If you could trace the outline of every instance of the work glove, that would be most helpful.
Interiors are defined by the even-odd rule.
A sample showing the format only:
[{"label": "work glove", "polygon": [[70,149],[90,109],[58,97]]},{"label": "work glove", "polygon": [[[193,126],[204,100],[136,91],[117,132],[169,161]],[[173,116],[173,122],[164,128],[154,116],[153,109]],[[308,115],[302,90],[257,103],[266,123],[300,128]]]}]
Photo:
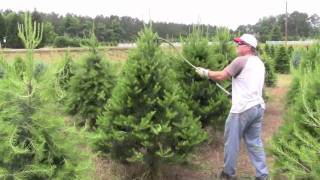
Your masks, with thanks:
[{"label": "work glove", "polygon": [[209,76],[209,70],[201,67],[197,67],[196,69],[196,73],[200,75],[200,77],[205,78],[207,78],[208,80]]}]

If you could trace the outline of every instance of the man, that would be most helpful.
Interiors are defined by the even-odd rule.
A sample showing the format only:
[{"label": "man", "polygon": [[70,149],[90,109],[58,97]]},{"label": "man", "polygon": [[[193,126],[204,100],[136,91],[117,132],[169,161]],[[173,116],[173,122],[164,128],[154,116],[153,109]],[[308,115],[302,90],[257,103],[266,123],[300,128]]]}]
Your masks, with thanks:
[{"label": "man", "polygon": [[243,34],[242,36],[234,39],[234,41],[237,45],[237,51],[238,57],[233,60],[228,66],[221,71],[214,71],[198,67],[195,71],[202,77],[209,78],[216,81],[224,80],[232,77],[232,106],[228,117],[225,124],[224,139],[224,168],[219,177],[221,179],[236,179],[236,162],[240,147],[240,141],[243,136],[243,138],[249,153],[250,159],[256,170],[256,180],[262,180],[267,179],[268,173],[263,145],[261,138],[262,121],[265,107],[264,101],[262,97],[262,93],[264,85],[265,71],[264,64],[256,54],[257,40],[253,35],[247,34]]}]

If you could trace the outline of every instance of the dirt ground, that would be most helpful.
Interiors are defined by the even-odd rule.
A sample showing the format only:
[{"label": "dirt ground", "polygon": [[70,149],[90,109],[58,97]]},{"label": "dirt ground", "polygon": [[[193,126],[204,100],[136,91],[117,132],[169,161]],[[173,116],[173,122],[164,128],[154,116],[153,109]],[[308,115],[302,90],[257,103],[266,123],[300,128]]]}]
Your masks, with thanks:
[{"label": "dirt ground", "polygon": [[[162,169],[163,175],[163,179],[168,180],[214,180],[218,172],[220,172],[223,166],[223,134],[210,135],[215,139],[215,143],[201,148],[196,154],[194,158],[194,162],[197,166],[188,167],[172,166],[168,166]],[[277,86],[272,88],[266,88],[266,93],[268,97],[267,106],[264,118],[262,136],[264,144],[267,147],[273,135],[278,129],[282,123],[284,108],[285,96],[291,81],[291,75],[279,75],[278,77]],[[125,174],[129,174],[133,172],[123,172],[124,168],[117,165],[108,160],[102,160],[100,159],[96,161],[96,169],[97,179],[106,180],[122,179]],[[239,179],[254,179],[255,172],[248,157],[245,146],[242,141],[240,149],[239,159],[238,157],[237,175]],[[267,163],[270,171],[272,171],[273,157],[267,153]]]}]

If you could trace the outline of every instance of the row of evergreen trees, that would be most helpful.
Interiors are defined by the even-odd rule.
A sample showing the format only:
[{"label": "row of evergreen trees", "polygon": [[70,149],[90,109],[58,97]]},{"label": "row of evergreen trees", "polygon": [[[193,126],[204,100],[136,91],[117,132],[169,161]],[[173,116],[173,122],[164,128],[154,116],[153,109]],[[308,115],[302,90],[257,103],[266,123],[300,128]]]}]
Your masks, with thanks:
[{"label": "row of evergreen trees", "polygon": [[271,151],[275,158],[275,169],[277,169],[276,173],[287,175],[290,179],[320,179],[320,173],[319,164],[320,160],[319,156],[320,144],[319,138],[320,128],[320,95],[320,82],[319,78],[320,72],[320,45],[315,45],[302,52],[302,59],[300,65],[293,72],[294,77],[287,98],[287,112],[285,116],[285,122],[273,139],[271,149]]},{"label": "row of evergreen trees", "polygon": [[278,73],[288,74],[290,71],[290,66],[292,55],[294,50],[292,46],[289,46],[287,49],[286,47],[282,45],[280,46],[270,45],[270,47],[267,43],[264,47],[264,50],[267,55],[274,60],[274,63],[275,71]]},{"label": "row of evergreen trees", "polygon": [[[0,177],[6,179],[88,179],[92,174],[92,168],[90,150],[85,137],[86,133],[72,125],[70,118],[65,119],[64,111],[71,115],[76,125],[85,126],[91,130],[93,149],[122,163],[141,164],[146,167],[150,178],[157,179],[160,175],[159,169],[163,163],[184,163],[188,161],[190,153],[198,146],[206,140],[207,135],[203,127],[215,124],[221,124],[228,109],[228,100],[219,89],[200,78],[188,67],[181,68],[181,60],[161,48],[158,39],[158,35],[152,32],[151,28],[146,28],[140,33],[137,43],[138,47],[130,52],[129,57],[117,80],[113,65],[98,52],[98,43],[93,32],[90,39],[86,41],[90,54],[82,59],[81,63],[74,63],[71,56],[67,54],[60,65],[46,68],[46,65],[35,63],[33,59],[33,50],[42,40],[42,24],[33,23],[28,13],[24,25],[19,26],[19,35],[28,50],[26,60],[19,58],[11,65],[2,60],[3,77],[1,81],[1,114],[0,118],[1,142]],[[227,57],[231,57],[234,52],[228,52],[232,47],[227,42],[226,38],[222,45],[209,46],[207,40],[200,31],[196,31],[185,39],[182,53],[198,65],[209,66],[214,69],[219,68],[227,64]],[[190,73],[187,80],[179,75],[185,72]],[[195,101],[197,105],[190,105],[190,96]],[[223,31],[225,37],[229,39],[228,31]],[[203,44],[196,49],[192,49],[197,44]],[[189,84],[193,89],[188,88]]]},{"label": "row of evergreen trees", "polygon": [[[132,50],[120,74],[116,84],[102,114],[96,112],[98,130],[94,142],[94,146],[96,150],[107,156],[111,155],[111,159],[127,164],[142,164],[146,169],[147,178],[157,179],[162,175],[159,171],[162,164],[167,163],[181,164],[188,162],[190,153],[198,146],[206,140],[206,132],[201,128],[209,126],[221,126],[229,106],[227,97],[215,86],[197,76],[194,71],[174,55],[168,53],[160,48],[157,34],[153,33],[150,27],[140,33],[136,48]],[[211,68],[220,68],[227,64],[226,56],[232,54],[229,42],[223,50],[219,51],[219,47],[225,47],[220,45],[210,46],[200,30],[196,30],[184,40],[182,53],[194,64],[206,66],[211,64]],[[78,84],[82,86],[93,83],[89,81]],[[231,41],[225,38],[224,42]],[[80,88],[72,88],[72,83],[70,90]],[[228,33],[225,29],[222,33]],[[221,59],[215,58],[214,54]],[[84,95],[84,99],[89,98]],[[100,108],[100,104],[95,107]]]},{"label": "row of evergreen trees", "polygon": [[[180,57],[161,48],[158,39],[158,35],[153,32],[151,28],[145,28],[139,35],[136,48],[129,52],[129,56],[117,79],[112,64],[98,52],[98,43],[92,29],[91,38],[85,41],[90,53],[78,63],[73,62],[72,57],[67,53],[63,62],[57,67],[47,68],[47,72],[43,71],[44,65],[37,65],[33,60],[33,49],[41,42],[42,34],[42,28],[41,24],[32,25],[31,15],[27,15],[24,26],[19,26],[20,36],[28,50],[27,62],[18,60],[12,65],[2,62],[4,73],[0,90],[4,92],[0,97],[3,103],[0,116],[2,135],[0,141],[4,144],[0,149],[1,153],[6,155],[0,158],[0,177],[7,179],[71,179],[87,179],[92,173],[92,168],[89,144],[83,141],[89,140],[94,151],[125,164],[142,164],[147,170],[147,176],[152,179],[157,179],[161,177],[160,168],[164,163],[186,163],[194,149],[204,142],[207,138],[206,127],[214,127],[214,131],[221,131],[223,123],[230,106],[228,98],[214,84],[197,76],[192,68],[181,61]],[[209,45],[208,39],[200,29],[195,29],[191,34],[181,40],[183,45],[181,53],[195,65],[215,69],[223,69],[235,56],[234,46],[228,42],[231,38],[228,29],[219,29],[215,37],[220,43]],[[80,129],[76,130],[72,122],[79,126],[86,126],[90,131],[90,138],[84,138],[85,133]],[[71,115],[72,121],[62,118],[66,116],[63,111]],[[224,87],[229,87],[231,83],[225,83]]]}]

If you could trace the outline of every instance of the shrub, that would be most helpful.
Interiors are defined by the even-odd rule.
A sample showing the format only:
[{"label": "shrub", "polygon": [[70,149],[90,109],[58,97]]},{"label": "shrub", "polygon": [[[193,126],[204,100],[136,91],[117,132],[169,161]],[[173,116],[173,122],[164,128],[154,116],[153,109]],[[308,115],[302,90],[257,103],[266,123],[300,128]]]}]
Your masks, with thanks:
[{"label": "shrub", "polygon": [[80,40],[75,38],[72,38],[64,36],[57,36],[54,41],[54,46],[59,48],[68,47],[80,47]]}]

